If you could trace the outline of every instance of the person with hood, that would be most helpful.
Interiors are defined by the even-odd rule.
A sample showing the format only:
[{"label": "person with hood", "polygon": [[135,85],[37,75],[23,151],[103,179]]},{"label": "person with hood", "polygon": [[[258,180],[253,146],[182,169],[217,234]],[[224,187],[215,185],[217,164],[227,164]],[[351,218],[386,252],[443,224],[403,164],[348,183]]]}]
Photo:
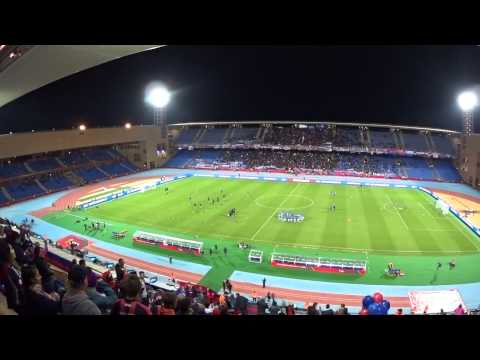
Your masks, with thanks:
[{"label": "person with hood", "polygon": [[86,293],[89,298],[100,310],[104,314],[110,311],[117,299],[117,296],[114,290],[110,287],[108,283],[104,281],[101,278],[97,280],[97,276],[95,274],[92,270],[88,268],[87,273],[88,271],[87,281],[88,279],[88,286],[86,290]]},{"label": "person with hood", "polygon": [[68,275],[69,285],[70,285],[69,289],[64,296],[62,300],[62,311],[64,315],[101,315],[101,312],[97,305],[88,297],[86,290],[88,286],[87,275],[87,268],[77,265],[71,268],[72,269]]}]

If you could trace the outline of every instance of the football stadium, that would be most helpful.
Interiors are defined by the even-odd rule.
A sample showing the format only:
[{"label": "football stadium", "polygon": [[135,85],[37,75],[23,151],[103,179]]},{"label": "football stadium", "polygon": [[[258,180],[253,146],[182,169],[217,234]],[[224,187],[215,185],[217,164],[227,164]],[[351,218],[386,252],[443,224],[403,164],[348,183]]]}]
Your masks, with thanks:
[{"label": "football stadium", "polygon": [[[153,123],[90,128],[83,123],[72,129],[10,133],[0,136],[0,250],[2,313],[88,315],[102,314],[171,315],[310,315],[477,314],[480,300],[480,200],[478,167],[480,142],[472,123],[477,94],[469,89],[458,97],[459,117],[463,116],[463,131],[386,123],[310,121],[217,121],[169,123],[164,112],[176,94],[161,85],[148,88],[146,101],[154,113]],[[67,47],[2,45],[0,53],[0,84],[7,88],[16,80],[18,87],[0,99],[0,106],[77,71],[100,65],[107,58],[128,57],[158,46],[119,47],[95,58],[92,54],[71,62],[71,68],[61,68],[46,60],[53,50],[66,59],[72,56]],[[24,84],[18,79],[40,62],[49,70]]]}]

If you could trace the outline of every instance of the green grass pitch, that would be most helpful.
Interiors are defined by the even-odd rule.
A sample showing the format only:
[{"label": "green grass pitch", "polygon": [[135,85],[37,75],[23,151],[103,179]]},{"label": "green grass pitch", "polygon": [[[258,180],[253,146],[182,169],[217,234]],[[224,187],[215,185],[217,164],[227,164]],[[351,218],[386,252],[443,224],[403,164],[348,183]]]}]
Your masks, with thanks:
[{"label": "green grass pitch", "polygon": [[[106,221],[109,227],[104,231],[86,233],[101,240],[156,253],[170,254],[175,257],[211,265],[212,269],[202,282],[217,289],[223,280],[235,270],[317,280],[384,284],[413,284],[417,285],[466,282],[480,279],[480,274],[475,265],[479,258],[480,243],[477,237],[452,214],[442,215],[431,197],[419,190],[407,189],[304,183],[279,182],[194,177],[168,184],[168,193],[162,187],[77,212],[66,211],[47,215],[44,220],[84,234],[83,224],[76,224],[77,216]],[[273,251],[294,254],[368,260],[368,272],[364,277],[340,274],[323,274],[297,270],[273,268],[269,264],[269,256]],[[225,245],[230,252],[226,257],[222,253],[201,257],[133,244],[130,236],[137,230],[168,234],[189,239],[204,241],[205,250],[216,244],[221,250]],[[237,245],[239,241],[247,242],[254,248],[265,251],[263,264],[250,264],[247,259],[248,251],[238,249]],[[301,223],[281,223],[276,214],[285,210],[303,214],[306,220]],[[385,276],[384,269],[390,260],[408,274],[404,277],[392,279]],[[437,262],[448,262],[452,257],[456,259],[458,268],[454,271],[435,272]],[[120,240],[111,240],[111,231],[129,231],[127,238]],[[238,209],[236,217],[227,217],[227,211],[232,208]],[[335,212],[328,209],[333,203],[336,207]],[[466,270],[458,270],[464,263]],[[209,203],[212,198],[216,204]]]}]

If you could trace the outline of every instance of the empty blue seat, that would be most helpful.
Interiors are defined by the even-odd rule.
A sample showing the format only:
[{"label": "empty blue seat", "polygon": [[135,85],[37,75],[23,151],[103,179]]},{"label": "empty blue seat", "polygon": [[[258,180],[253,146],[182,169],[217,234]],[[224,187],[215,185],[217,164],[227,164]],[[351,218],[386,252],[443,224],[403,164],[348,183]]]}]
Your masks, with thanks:
[{"label": "empty blue seat", "polygon": [[62,175],[57,175],[59,176],[47,176],[43,177],[40,181],[44,187],[51,191],[65,189],[73,185],[66,177]]},{"label": "empty blue seat", "polygon": [[31,197],[35,195],[40,195],[45,192],[34,182],[28,181],[29,182],[13,183],[5,186],[5,187],[9,193],[15,200],[19,200]]},{"label": "empty blue seat", "polygon": [[428,152],[429,150],[427,145],[426,138],[424,134],[416,133],[412,133],[402,132],[403,140],[404,140],[405,150],[415,151],[420,152]]},{"label": "empty blue seat", "polygon": [[209,128],[211,129],[207,129],[203,136],[201,138],[199,142],[201,144],[222,144],[226,133],[227,128]]}]

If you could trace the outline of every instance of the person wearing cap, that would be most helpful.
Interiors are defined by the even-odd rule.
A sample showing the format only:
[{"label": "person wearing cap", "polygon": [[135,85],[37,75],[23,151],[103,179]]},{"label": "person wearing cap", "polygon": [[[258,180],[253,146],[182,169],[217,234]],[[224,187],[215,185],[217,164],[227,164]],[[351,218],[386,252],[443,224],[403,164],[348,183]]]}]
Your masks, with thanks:
[{"label": "person wearing cap", "polygon": [[77,265],[72,268],[72,269],[68,275],[69,285],[70,285],[69,289],[62,299],[62,311],[64,315],[101,315],[101,312],[97,305],[89,298],[86,292],[88,285],[87,277],[88,273],[87,268]]},{"label": "person wearing cap", "polygon": [[87,275],[88,286],[86,290],[87,295],[92,302],[100,309],[102,313],[106,313],[110,310],[117,299],[117,296],[115,292],[109,284],[101,278],[97,278],[97,275],[90,269],[88,269],[88,277]]}]

